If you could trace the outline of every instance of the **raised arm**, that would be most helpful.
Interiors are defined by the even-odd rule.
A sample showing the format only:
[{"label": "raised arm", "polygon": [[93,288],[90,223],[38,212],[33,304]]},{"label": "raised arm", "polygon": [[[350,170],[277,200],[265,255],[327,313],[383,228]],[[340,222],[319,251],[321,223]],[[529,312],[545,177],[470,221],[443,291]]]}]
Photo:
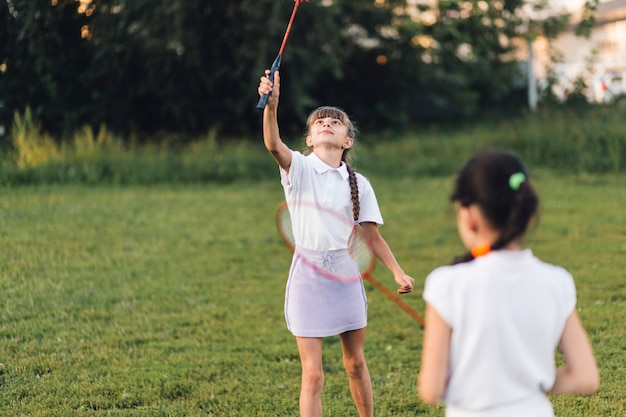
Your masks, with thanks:
[{"label": "raised arm", "polygon": [[258,89],[259,95],[271,93],[264,110],[263,119],[263,131],[264,143],[267,149],[276,161],[280,167],[289,172],[292,157],[291,151],[281,139],[280,136],[277,118],[277,111],[280,93],[280,75],[277,70],[274,75],[274,84],[268,78],[270,70],[265,70],[265,76],[261,77]]},{"label": "raised arm", "polygon": [[400,287],[397,291],[399,294],[412,292],[414,284],[414,279],[406,274],[400,266],[387,243],[381,235],[377,224],[372,222],[363,222],[361,225],[366,239],[371,246],[372,250],[378,259],[380,259],[393,274],[396,281]]}]

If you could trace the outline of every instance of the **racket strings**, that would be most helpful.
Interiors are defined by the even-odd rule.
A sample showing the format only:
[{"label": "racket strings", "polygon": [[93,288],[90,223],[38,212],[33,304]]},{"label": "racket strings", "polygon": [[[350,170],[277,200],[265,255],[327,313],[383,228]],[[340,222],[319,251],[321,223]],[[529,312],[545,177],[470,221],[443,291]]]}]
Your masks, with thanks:
[{"label": "racket strings", "polygon": [[348,249],[351,256],[357,264],[361,272],[363,272],[372,269],[372,265],[374,261],[374,257],[371,246],[360,230],[355,226],[349,239]]},{"label": "racket strings", "polygon": [[309,259],[306,254],[296,249],[289,211],[287,207],[287,203],[283,202],[277,209],[276,214],[276,222],[278,230],[285,244],[294,252],[294,256],[299,257],[303,263],[327,278],[345,283],[355,282],[364,278],[372,284],[388,298],[395,303],[424,327],[424,318],[404,302],[392,291],[375,279],[372,273],[376,264],[376,260],[371,245],[357,226],[353,227],[349,240],[347,253],[355,262],[359,269],[350,275],[352,276],[342,276],[338,273],[329,271],[323,266],[323,261],[321,266],[312,261],[313,257]]},{"label": "racket strings", "polygon": [[[299,259],[311,269],[317,273],[331,280],[348,283],[361,280],[361,275],[372,271],[376,262],[362,231],[358,226],[352,225],[352,230],[348,240],[347,251],[311,251],[296,246],[295,238],[293,232],[290,213],[286,203],[284,203],[277,209],[276,216],[277,227],[283,240],[290,249],[295,252]],[[349,265],[352,261],[356,268],[346,266],[346,261]],[[302,206],[310,206],[305,203],[298,203]],[[345,219],[347,225],[351,223],[349,219]]]}]

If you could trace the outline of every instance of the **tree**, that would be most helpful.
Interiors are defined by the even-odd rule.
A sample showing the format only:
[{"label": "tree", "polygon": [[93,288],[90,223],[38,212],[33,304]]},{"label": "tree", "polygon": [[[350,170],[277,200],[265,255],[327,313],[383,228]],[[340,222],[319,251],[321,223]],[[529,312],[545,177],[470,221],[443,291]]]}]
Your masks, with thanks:
[{"label": "tree", "polygon": [[[234,137],[259,133],[261,116],[256,109],[258,78],[275,58],[291,12],[291,0],[243,0],[237,1],[175,0],[160,2],[153,0],[0,0],[0,61],[0,123],[9,124],[14,112],[30,107],[44,129],[59,137],[86,124],[96,127],[106,125],[112,132],[135,135],[146,140],[159,140],[161,131],[180,140],[189,140],[210,131],[223,133],[222,137]],[[420,122],[476,116],[482,110],[522,105],[524,73],[515,55],[515,40],[526,33],[536,34],[522,14],[530,0],[444,0],[416,4],[408,0],[329,0],[304,3],[299,9],[284,55],[281,70],[284,88],[281,100],[281,128],[290,132],[301,131],[308,111],[319,104],[334,104],[345,108],[365,128],[401,127]],[[556,28],[559,21],[548,18],[540,21],[544,34]]]},{"label": "tree", "polygon": [[85,105],[89,99],[87,89],[90,83],[86,71],[89,67],[89,56],[86,40],[81,37],[81,29],[85,22],[85,16],[76,13],[76,3],[71,0],[60,0],[52,3],[48,0],[6,0],[0,8],[0,17],[4,23],[0,32],[0,61],[4,69],[0,74],[0,98],[2,102],[0,109],[0,119],[8,126],[15,111],[23,111],[27,106],[31,107],[35,118],[39,119],[45,129],[57,132],[67,128],[72,128],[86,118]]}]

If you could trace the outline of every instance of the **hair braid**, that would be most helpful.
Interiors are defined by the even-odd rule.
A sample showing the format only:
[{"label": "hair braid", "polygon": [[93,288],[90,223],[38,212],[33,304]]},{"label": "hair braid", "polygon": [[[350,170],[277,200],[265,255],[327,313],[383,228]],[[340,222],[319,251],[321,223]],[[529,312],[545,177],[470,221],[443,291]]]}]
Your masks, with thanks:
[{"label": "hair braid", "polygon": [[357,180],[356,175],[354,171],[346,161],[346,166],[349,176],[349,181],[351,193],[351,197],[353,210],[353,216],[355,223],[359,218],[360,212],[359,193]]}]

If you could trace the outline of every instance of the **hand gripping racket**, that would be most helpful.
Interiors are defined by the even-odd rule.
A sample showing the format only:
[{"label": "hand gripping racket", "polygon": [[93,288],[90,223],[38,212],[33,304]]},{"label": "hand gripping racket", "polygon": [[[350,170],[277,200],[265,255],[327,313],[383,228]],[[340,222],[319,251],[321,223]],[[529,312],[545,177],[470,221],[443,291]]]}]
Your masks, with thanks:
[{"label": "hand gripping racket", "polygon": [[[273,63],[270,69],[269,79],[272,83],[274,80],[274,74],[279,68],[281,63],[283,51],[288,37],[290,33],[291,27],[299,5],[302,2],[307,2],[311,0],[295,0],[294,7],[280,48],[278,54]],[[269,97],[269,93],[261,96],[257,105],[257,109],[263,110]]]},{"label": "hand gripping racket", "polygon": [[[425,324],[423,316],[418,313],[408,305],[395,293],[375,278],[372,274],[376,264],[377,260],[360,228],[354,226],[354,231],[352,236],[349,250],[350,254],[357,264],[362,277],[370,282],[376,288],[424,327]],[[282,239],[288,248],[293,252],[295,249],[295,240],[293,234],[289,210],[286,202],[282,202],[277,208],[275,217],[277,228]],[[354,278],[352,277],[338,277],[326,271],[318,270],[329,278],[349,282]]]}]

